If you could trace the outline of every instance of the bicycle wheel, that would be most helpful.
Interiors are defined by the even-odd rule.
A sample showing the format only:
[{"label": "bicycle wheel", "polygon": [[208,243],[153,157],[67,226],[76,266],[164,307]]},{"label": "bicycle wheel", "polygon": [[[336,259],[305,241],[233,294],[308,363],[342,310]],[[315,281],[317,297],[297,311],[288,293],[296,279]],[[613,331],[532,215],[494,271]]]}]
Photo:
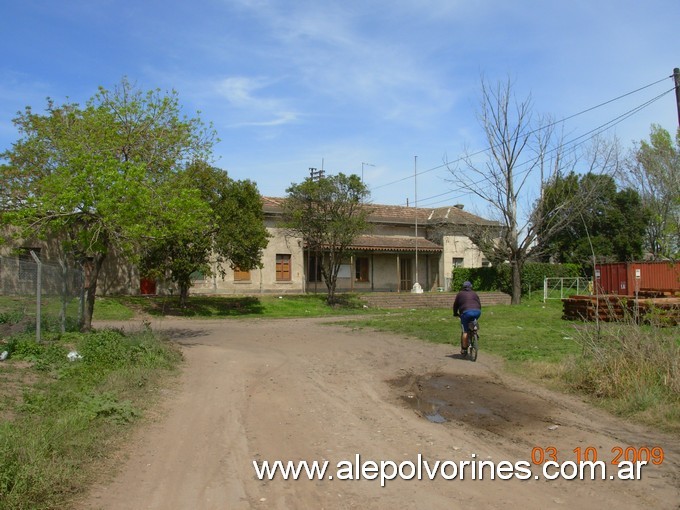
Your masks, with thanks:
[{"label": "bicycle wheel", "polygon": [[476,331],[472,331],[470,334],[470,339],[468,351],[468,357],[472,362],[476,361],[478,353],[478,335]]}]

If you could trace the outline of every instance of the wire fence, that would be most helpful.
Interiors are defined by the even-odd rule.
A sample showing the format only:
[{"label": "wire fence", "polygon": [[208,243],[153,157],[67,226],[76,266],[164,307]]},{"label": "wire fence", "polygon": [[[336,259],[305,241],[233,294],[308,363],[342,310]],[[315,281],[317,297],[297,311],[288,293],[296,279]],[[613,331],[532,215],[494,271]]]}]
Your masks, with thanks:
[{"label": "wire fence", "polygon": [[543,300],[544,302],[549,299],[561,299],[575,295],[592,294],[592,284],[590,279],[581,277],[547,277],[544,279]]},{"label": "wire fence", "polygon": [[40,341],[41,331],[64,331],[75,328],[82,316],[84,299],[84,274],[82,270],[59,264],[43,263],[34,251],[15,257],[0,257],[0,324],[2,336],[6,336],[10,333],[16,333],[35,330],[37,340]]}]

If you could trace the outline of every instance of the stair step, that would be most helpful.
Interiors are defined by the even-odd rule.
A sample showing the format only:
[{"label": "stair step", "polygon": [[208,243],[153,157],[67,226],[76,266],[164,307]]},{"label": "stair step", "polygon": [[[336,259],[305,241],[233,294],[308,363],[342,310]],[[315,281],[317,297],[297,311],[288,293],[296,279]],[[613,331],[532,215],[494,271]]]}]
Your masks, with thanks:
[{"label": "stair step", "polygon": [[[431,293],[413,294],[405,292],[403,293],[374,293],[361,295],[359,298],[366,302],[369,307],[378,308],[400,309],[413,308],[447,308],[452,307],[456,294],[454,293]],[[482,305],[506,304],[510,304],[510,296],[506,294],[498,292],[480,292],[479,294]]]}]

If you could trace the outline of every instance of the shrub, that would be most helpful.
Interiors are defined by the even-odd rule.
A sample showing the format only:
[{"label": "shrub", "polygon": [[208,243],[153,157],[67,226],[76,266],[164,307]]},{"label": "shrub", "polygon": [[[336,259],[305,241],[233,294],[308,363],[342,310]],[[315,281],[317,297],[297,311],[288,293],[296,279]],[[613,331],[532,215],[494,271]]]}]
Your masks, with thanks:
[{"label": "shrub", "polygon": [[[511,270],[507,263],[492,267],[472,268],[457,268],[453,270],[450,290],[457,291],[461,288],[464,281],[470,281],[473,285],[473,289],[481,291],[499,291],[507,293],[512,293]],[[543,288],[544,277],[578,277],[581,273],[581,267],[576,264],[555,264],[528,262],[524,266],[522,272],[522,293],[527,294],[529,290]]]}]

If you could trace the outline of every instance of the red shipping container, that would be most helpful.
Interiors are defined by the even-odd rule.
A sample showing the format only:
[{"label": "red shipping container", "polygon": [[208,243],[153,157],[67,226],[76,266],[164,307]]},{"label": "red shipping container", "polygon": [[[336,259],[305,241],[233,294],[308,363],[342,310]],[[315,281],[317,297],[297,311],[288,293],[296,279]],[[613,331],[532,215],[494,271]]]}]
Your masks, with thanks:
[{"label": "red shipping container", "polygon": [[672,262],[657,261],[653,262],[636,262],[601,264],[596,264],[595,276],[598,286],[598,291],[603,294],[612,294],[633,296],[640,292],[647,292],[672,293],[680,291],[680,262]]}]

